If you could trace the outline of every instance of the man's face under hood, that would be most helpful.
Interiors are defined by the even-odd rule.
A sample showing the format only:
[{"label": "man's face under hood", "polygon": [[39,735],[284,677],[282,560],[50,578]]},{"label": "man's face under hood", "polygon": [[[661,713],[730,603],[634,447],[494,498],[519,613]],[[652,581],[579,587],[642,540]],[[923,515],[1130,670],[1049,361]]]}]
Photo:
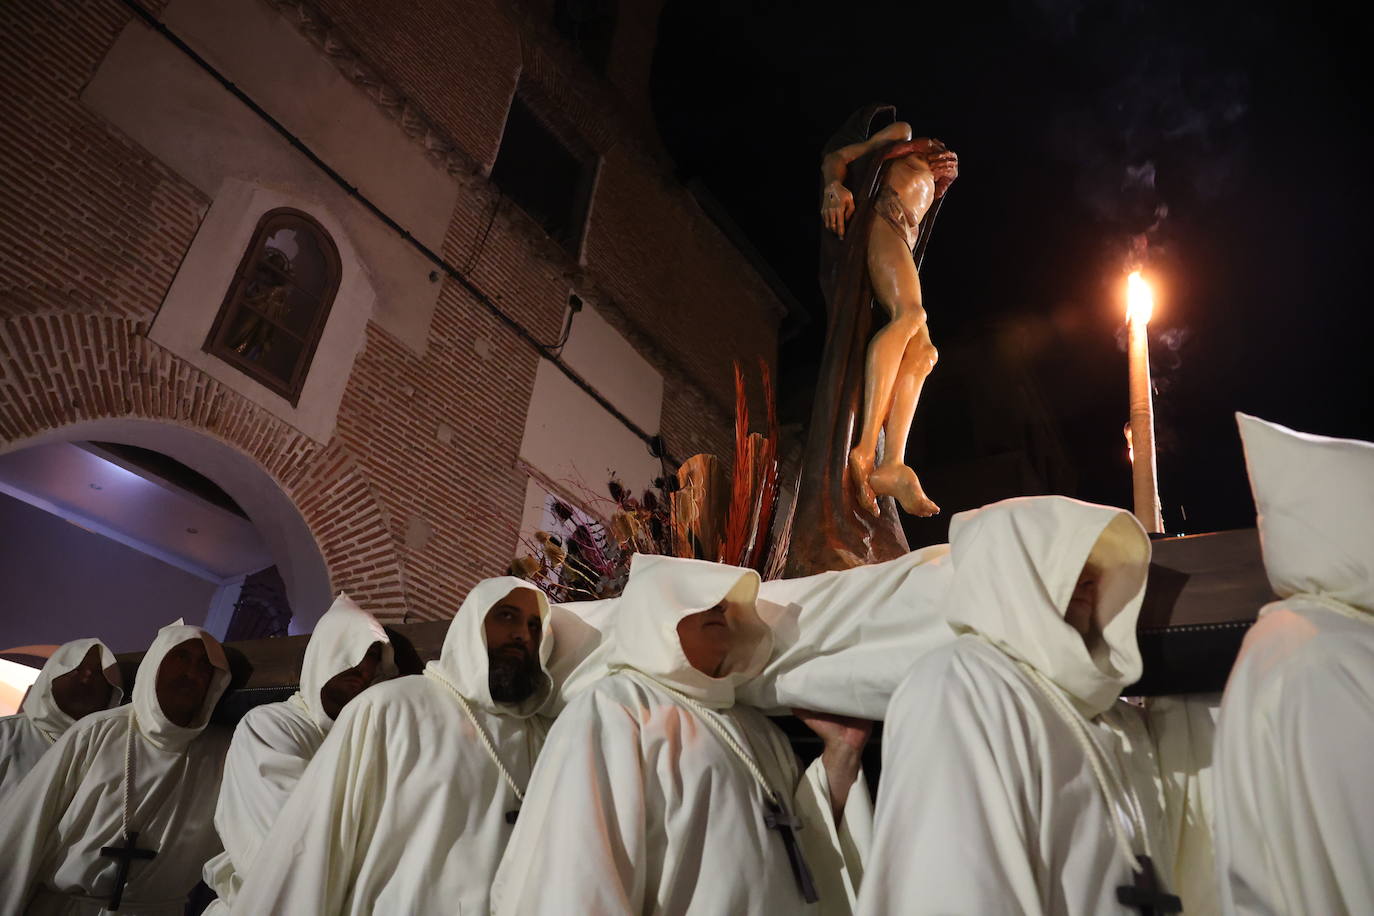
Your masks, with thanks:
[{"label": "man's face under hood", "polygon": [[489,689],[493,701],[504,704],[518,704],[531,697],[539,687],[542,675],[539,659],[542,625],[537,597],[529,589],[518,589],[511,592],[488,611],[483,625],[489,665]]},{"label": "man's face under hood", "polygon": [[51,688],[53,697],[60,709],[74,720],[78,720],[94,712],[105,709],[109,706],[113,688],[105,676],[100,648],[92,645],[78,667],[53,679]]},{"label": "man's face under hood", "polygon": [[156,679],[156,696],[164,715],[174,724],[184,728],[192,725],[204,705],[215,669],[209,658],[203,640],[195,638],[180,643],[168,652],[159,666]]}]

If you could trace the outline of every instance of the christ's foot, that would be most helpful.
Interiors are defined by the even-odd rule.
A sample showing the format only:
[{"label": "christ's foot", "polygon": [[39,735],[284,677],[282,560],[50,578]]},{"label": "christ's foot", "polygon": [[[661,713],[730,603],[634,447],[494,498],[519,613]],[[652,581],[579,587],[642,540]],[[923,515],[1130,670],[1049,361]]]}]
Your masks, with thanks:
[{"label": "christ's foot", "polygon": [[873,473],[873,452],[857,447],[851,450],[848,463],[850,479],[855,498],[864,509],[876,518],[880,513],[875,492],[868,480]]},{"label": "christ's foot", "polygon": [[[882,464],[867,477],[871,489],[878,494],[895,498],[906,513],[919,517],[927,517],[937,515],[941,509],[924,492],[917,476],[912,469],[902,464]],[[851,454],[851,468],[853,459]]]}]

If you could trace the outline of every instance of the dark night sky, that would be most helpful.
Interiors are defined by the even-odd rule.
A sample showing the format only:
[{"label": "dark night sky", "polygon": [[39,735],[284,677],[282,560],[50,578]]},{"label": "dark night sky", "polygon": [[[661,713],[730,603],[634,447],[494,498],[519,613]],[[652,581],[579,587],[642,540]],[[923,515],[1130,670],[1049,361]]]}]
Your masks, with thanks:
[{"label": "dark night sky", "polygon": [[918,133],[940,137],[960,154],[961,174],[941,213],[922,275],[936,345],[989,334],[993,324],[1014,321],[1025,329],[1036,350],[1035,377],[1055,413],[1078,472],[1080,498],[1124,506],[1131,497],[1120,429],[1126,418],[1125,356],[1119,342],[1128,240],[1153,224],[1146,267],[1158,297],[1151,332],[1156,371],[1161,493],[1167,528],[1192,532],[1253,525],[1253,510],[1231,411],[1239,409],[1310,432],[1374,440],[1368,277],[1374,148],[1365,121],[1370,63],[1365,22],[1304,8],[1233,2],[1041,0],[1017,4],[881,4],[670,0],[663,15],[654,73],[654,102],[662,135],[684,178],[703,181],[814,317],[782,350],[783,385],[811,385],[824,326],[815,278],[819,149],[850,112],[867,101],[890,101]]}]

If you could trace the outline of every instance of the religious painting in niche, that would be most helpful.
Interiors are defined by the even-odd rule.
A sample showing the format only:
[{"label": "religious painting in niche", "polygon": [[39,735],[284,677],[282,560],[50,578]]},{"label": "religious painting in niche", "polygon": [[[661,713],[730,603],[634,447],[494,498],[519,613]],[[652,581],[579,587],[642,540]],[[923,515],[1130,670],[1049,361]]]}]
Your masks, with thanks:
[{"label": "religious painting in niche", "polygon": [[270,211],[261,218],[209,334],[203,349],[237,368],[296,405],[337,290],[340,274],[339,254],[331,238],[315,220],[300,211],[283,208]]},{"label": "religious painting in niche", "polygon": [[578,256],[595,173],[594,157],[580,153],[560,136],[532,108],[518,92],[511,105],[497,158],[492,173],[492,178],[502,192],[538,223],[574,257]]},{"label": "religious painting in niche", "polygon": [[569,41],[592,70],[603,75],[607,69],[615,32],[618,5],[616,0],[557,0],[554,13],[554,25],[559,34]]}]

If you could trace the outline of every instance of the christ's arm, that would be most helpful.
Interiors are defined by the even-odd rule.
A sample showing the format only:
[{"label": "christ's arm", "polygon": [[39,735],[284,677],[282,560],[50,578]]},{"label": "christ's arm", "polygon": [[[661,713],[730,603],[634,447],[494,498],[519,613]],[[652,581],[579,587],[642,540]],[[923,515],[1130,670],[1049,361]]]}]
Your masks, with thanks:
[{"label": "christ's arm", "polygon": [[910,125],[899,121],[889,125],[864,141],[842,147],[827,154],[822,161],[821,169],[824,188],[822,194],[821,214],[825,227],[843,239],[847,221],[854,211],[853,195],[844,185],[848,165],[880,145],[910,139],[912,132]]}]

